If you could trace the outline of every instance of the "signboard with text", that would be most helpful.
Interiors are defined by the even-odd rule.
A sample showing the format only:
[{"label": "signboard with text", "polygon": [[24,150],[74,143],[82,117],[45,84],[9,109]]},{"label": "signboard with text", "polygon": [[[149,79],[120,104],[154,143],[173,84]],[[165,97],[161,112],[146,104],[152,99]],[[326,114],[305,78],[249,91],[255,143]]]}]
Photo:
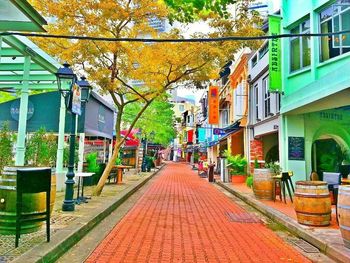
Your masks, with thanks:
[{"label": "signboard with text", "polygon": [[208,97],[209,111],[209,124],[216,125],[220,124],[219,123],[219,87],[215,86],[210,86],[209,89]]},{"label": "signboard with text", "polygon": [[305,146],[304,137],[288,137],[288,159],[291,160],[304,160],[305,150]]},{"label": "signboard with text", "polygon": [[227,133],[222,129],[218,128],[214,128],[213,130],[213,134],[216,135],[224,135]]},{"label": "signboard with text", "polygon": [[[269,40],[269,92],[282,92],[282,75],[281,58],[281,38],[274,38]],[[270,36],[279,35],[281,31],[281,16],[269,15],[269,30]]]},{"label": "signboard with text", "polygon": [[72,113],[79,115],[81,115],[81,91],[80,87],[76,84],[75,83],[73,87],[72,108]]}]

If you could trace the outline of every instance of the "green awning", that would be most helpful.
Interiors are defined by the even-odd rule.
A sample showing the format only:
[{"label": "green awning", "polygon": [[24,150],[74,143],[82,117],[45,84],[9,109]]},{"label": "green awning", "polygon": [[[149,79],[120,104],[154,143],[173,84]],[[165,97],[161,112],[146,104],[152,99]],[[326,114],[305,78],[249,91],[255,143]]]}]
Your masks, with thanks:
[{"label": "green awning", "polygon": [[42,32],[46,31],[42,26],[47,24],[46,20],[25,0],[0,0],[0,31],[19,31]]}]

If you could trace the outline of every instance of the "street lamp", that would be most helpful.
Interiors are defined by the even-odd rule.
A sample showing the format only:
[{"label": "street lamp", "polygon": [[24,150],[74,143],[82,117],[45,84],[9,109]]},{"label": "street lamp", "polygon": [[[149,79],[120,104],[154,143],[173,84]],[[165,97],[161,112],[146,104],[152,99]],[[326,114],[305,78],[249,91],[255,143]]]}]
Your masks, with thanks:
[{"label": "street lamp", "polygon": [[[67,111],[71,112],[71,129],[69,151],[69,156],[68,171],[66,175],[67,179],[65,183],[66,184],[65,197],[62,207],[62,211],[75,211],[75,203],[73,198],[74,192],[73,185],[74,187],[74,163],[75,141],[76,115],[81,115],[81,102],[87,102],[89,98],[91,87],[84,77],[78,83],[76,76],[68,63],[64,63],[62,67],[57,70],[56,76],[58,84],[58,88],[60,92],[65,99]],[[79,84],[83,86],[79,87]]]}]

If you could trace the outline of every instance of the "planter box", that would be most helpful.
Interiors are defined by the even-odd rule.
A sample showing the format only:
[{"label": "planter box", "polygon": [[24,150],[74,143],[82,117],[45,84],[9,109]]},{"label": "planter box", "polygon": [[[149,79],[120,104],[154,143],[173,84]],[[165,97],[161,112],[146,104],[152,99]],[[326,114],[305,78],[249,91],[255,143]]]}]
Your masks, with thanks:
[{"label": "planter box", "polygon": [[245,183],[246,179],[246,175],[240,175],[236,174],[238,175],[231,175],[231,183],[236,184]]}]

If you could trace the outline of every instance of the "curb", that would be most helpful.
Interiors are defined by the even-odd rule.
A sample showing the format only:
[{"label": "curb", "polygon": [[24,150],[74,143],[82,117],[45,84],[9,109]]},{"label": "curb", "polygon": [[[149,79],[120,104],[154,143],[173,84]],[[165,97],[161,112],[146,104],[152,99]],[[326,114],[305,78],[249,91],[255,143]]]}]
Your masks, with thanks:
[{"label": "curb", "polygon": [[288,231],[297,236],[303,239],[314,246],[318,248],[321,252],[337,262],[350,262],[350,257],[349,257],[343,253],[337,248],[328,243],[316,236],[306,231],[303,227],[286,215],[277,210],[270,207],[250,197],[244,195],[238,191],[231,188],[222,182],[216,181],[216,184],[223,188],[249,205],[253,207],[260,212],[272,220],[280,224],[285,227]]},{"label": "curb", "polygon": [[101,222],[105,218],[110,214],[123,203],[138,190],[143,186],[163,169],[166,165],[164,164],[156,171],[151,175],[132,187],[124,194],[101,212],[94,216],[87,222],[83,224],[81,223],[77,226],[69,226],[53,236],[50,243],[43,243],[46,244],[53,246],[45,251],[44,252],[40,247],[44,244],[40,244],[34,247],[11,262],[15,263],[30,262],[54,262],[57,260],[73,246],[81,240],[87,233]]}]

